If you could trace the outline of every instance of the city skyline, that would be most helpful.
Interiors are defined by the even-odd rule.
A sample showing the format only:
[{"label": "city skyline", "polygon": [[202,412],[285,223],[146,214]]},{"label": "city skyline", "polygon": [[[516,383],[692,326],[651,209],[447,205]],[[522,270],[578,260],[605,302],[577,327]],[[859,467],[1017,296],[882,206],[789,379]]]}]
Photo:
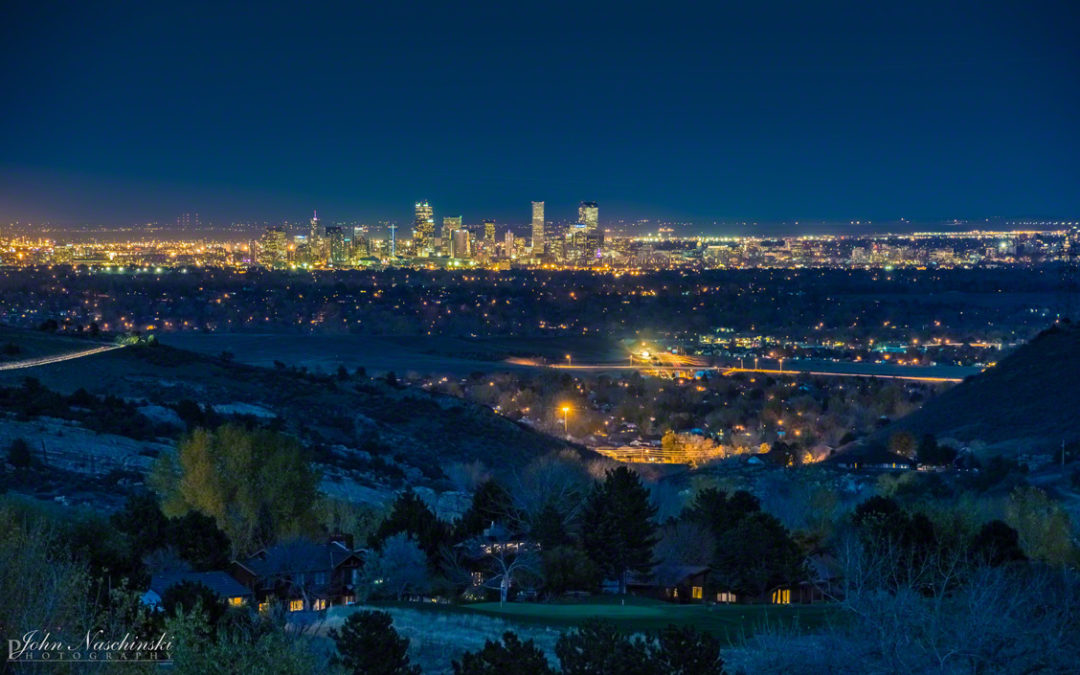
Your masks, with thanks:
[{"label": "city skyline", "polygon": [[1080,211],[1077,125],[1079,49],[1071,37],[1079,12],[1074,4],[1048,2],[1036,8],[997,3],[942,8],[935,3],[907,3],[901,8],[863,7],[832,13],[798,3],[728,7],[579,6],[502,7],[495,11],[424,4],[413,8],[315,8],[301,16],[272,4],[257,12],[207,5],[43,9],[26,2],[14,5],[5,26],[3,74],[18,98],[0,114],[0,221],[79,223],[173,222],[179,213],[198,212],[204,222],[274,220],[318,206],[349,219],[406,221],[399,207],[422,196],[452,212],[523,223],[521,204],[543,197],[551,220],[573,219],[574,204],[587,197],[604,205],[606,220],[735,221],[933,221],[952,218],[1068,217]]}]

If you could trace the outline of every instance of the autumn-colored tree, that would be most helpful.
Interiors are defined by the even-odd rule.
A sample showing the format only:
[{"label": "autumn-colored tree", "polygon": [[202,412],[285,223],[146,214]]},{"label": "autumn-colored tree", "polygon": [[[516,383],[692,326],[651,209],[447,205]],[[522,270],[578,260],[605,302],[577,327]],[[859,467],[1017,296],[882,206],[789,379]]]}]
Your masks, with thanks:
[{"label": "autumn-colored tree", "polygon": [[1020,547],[1029,558],[1055,565],[1065,565],[1076,560],[1077,552],[1071,538],[1071,525],[1069,516],[1061,504],[1053,500],[1043,491],[1035,487],[1018,487],[1011,494],[1007,505],[1005,522],[1017,531]]},{"label": "autumn-colored tree", "polygon": [[167,516],[176,517],[195,510],[213,518],[232,542],[234,555],[271,543],[275,538],[308,532],[314,526],[313,507],[316,502],[318,477],[307,461],[297,440],[289,436],[264,430],[249,430],[233,425],[224,425],[213,431],[197,429],[181,441],[176,453],[163,455],[154,468],[152,483],[162,496],[162,509]]}]

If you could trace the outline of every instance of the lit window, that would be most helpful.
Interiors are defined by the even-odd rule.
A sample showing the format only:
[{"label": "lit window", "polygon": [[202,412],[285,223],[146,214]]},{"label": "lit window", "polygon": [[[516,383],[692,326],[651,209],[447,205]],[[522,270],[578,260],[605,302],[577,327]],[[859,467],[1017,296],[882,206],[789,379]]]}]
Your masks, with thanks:
[{"label": "lit window", "polygon": [[237,596],[239,597],[231,597],[227,600],[229,605],[235,607],[239,607],[245,605],[245,598]]},{"label": "lit window", "polygon": [[692,586],[692,598],[695,599],[699,599],[699,600],[703,598],[703,587],[699,586]]},{"label": "lit window", "polygon": [[717,593],[717,602],[722,603],[736,603],[736,597],[734,593],[727,591]]},{"label": "lit window", "polygon": [[258,612],[263,613],[268,612],[270,606],[269,602],[262,602],[258,604]]},{"label": "lit window", "polygon": [[313,605],[313,611],[321,611],[327,609],[327,600],[322,598],[314,600]]},{"label": "lit window", "polygon": [[296,600],[291,600],[289,606],[289,611],[292,612],[302,611],[304,608],[304,602],[301,598]]}]

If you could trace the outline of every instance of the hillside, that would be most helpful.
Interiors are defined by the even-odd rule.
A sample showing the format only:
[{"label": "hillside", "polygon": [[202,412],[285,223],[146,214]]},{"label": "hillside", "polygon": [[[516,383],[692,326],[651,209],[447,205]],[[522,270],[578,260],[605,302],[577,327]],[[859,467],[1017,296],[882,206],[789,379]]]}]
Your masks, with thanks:
[{"label": "hillside", "polygon": [[[437,480],[441,468],[455,462],[480,461],[494,469],[520,466],[537,456],[564,447],[562,441],[526,428],[475,404],[352,374],[343,379],[282,368],[261,368],[157,344],[139,345],[31,368],[0,371],[0,387],[18,387],[30,376],[50,390],[67,395],[81,389],[98,396],[113,396],[139,403],[139,412],[158,422],[178,421],[172,411],[181,401],[195,402],[222,415],[240,415],[269,420],[276,417],[285,430],[294,433],[323,454],[319,458],[327,463],[356,468],[376,457],[416,470],[412,474]],[[52,351],[63,351],[62,338],[6,328],[0,330],[0,343],[15,342],[26,353],[37,353],[46,341]],[[69,338],[70,351],[84,350],[90,341]]]},{"label": "hillside", "polygon": [[900,431],[909,431],[918,436],[929,432],[940,439],[952,438],[976,446],[982,445],[989,452],[1045,454],[1060,448],[1062,441],[1080,440],[1080,326],[1065,324],[1048,329],[983,373],[971,377],[928,402],[925,406],[890,425],[874,436],[881,441]]}]

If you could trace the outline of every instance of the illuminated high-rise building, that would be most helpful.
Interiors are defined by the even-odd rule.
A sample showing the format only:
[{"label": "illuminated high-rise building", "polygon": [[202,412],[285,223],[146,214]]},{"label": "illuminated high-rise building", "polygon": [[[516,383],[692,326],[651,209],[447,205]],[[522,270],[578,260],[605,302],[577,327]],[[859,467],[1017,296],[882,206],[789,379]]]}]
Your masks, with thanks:
[{"label": "illuminated high-rise building", "polygon": [[470,254],[469,247],[469,231],[465,229],[458,229],[453,232],[451,240],[451,247],[450,254],[452,258],[468,258]]},{"label": "illuminated high-rise building", "polygon": [[453,233],[458,230],[462,229],[462,216],[447,216],[443,218],[441,231],[440,233],[441,243],[444,255],[451,255]]},{"label": "illuminated high-rise building", "polygon": [[508,229],[504,236],[504,257],[511,257],[514,255],[515,245],[515,239],[513,231]]},{"label": "illuminated high-rise building", "polygon": [[447,239],[452,236],[452,232],[462,228],[462,216],[445,216],[442,221],[442,229],[440,234],[443,239]]},{"label": "illuminated high-rise building", "polygon": [[352,257],[359,258],[365,257],[371,255],[371,249],[369,235],[369,228],[366,226],[353,226],[352,243]]},{"label": "illuminated high-rise building", "polygon": [[532,201],[532,219],[531,223],[532,245],[534,252],[538,253],[542,253],[544,249],[545,238],[544,223],[544,201]]},{"label": "illuminated high-rise building", "polygon": [[270,227],[265,231],[260,240],[258,248],[258,263],[265,267],[276,269],[284,268],[287,263],[286,235],[283,229],[279,227]]},{"label": "illuminated high-rise building", "polygon": [[348,256],[348,252],[345,243],[345,238],[343,229],[339,226],[328,226],[326,229],[326,236],[328,245],[329,261],[333,266],[342,266],[347,262]]},{"label": "illuminated high-rise building", "polygon": [[483,226],[484,240],[486,245],[493,249],[495,242],[495,221],[485,219],[483,222]]},{"label": "illuminated high-rise building", "polygon": [[579,217],[578,219],[580,223],[584,224],[587,231],[592,232],[598,229],[598,206],[596,202],[588,202],[584,201],[580,203],[578,213]]},{"label": "illuminated high-rise building", "polygon": [[427,201],[415,203],[415,210],[413,234],[416,254],[420,256],[426,256],[432,253],[434,234],[434,227],[433,209]]}]

